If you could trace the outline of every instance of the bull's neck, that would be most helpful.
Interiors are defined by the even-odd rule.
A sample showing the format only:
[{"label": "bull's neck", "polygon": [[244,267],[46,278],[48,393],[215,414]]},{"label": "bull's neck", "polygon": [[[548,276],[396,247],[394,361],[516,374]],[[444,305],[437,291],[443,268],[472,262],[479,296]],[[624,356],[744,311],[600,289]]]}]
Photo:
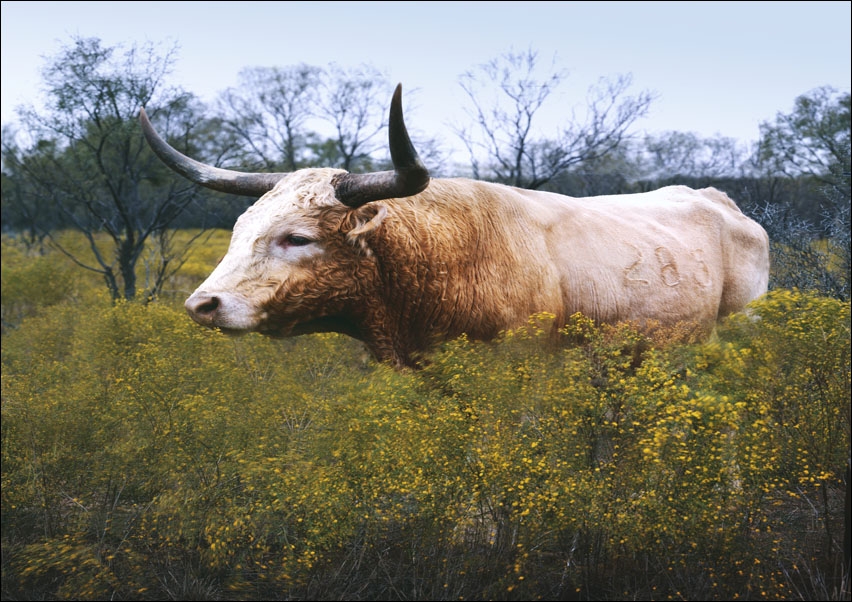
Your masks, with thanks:
[{"label": "bull's neck", "polygon": [[[457,336],[465,332],[473,338],[489,338],[497,334],[498,326],[485,305],[502,296],[488,288],[491,283],[480,275],[492,269],[495,259],[483,241],[496,239],[487,231],[494,227],[482,222],[475,228],[461,228],[445,215],[442,222],[435,222],[432,227],[422,228],[423,220],[409,219],[405,213],[391,212],[369,244],[376,260],[378,295],[384,300],[383,307],[385,328],[392,330],[402,352],[417,352],[425,349],[437,339]],[[458,215],[459,220],[470,220],[470,215]]]}]

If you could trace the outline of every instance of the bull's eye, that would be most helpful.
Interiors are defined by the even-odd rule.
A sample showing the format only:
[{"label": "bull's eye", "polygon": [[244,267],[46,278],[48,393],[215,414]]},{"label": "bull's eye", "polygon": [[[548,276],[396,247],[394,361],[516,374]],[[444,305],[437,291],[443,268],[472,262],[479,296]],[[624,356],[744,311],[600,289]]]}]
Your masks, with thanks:
[{"label": "bull's eye", "polygon": [[305,237],[296,235],[291,235],[286,238],[288,243],[294,246],[303,246],[308,244],[312,242],[311,240]]},{"label": "bull's eye", "polygon": [[283,247],[304,246],[314,242],[312,239],[298,235],[293,234],[282,237],[278,243]]}]

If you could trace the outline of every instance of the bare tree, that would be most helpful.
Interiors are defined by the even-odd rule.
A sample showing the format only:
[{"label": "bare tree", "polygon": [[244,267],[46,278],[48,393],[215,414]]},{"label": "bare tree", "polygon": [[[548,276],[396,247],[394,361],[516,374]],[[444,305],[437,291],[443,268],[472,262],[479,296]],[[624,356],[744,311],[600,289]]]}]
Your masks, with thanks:
[{"label": "bare tree", "polygon": [[830,235],[822,245],[814,244],[824,233],[811,222],[796,216],[789,205],[767,203],[755,210],[755,217],[767,230],[771,243],[770,248],[772,269],[769,288],[797,288],[845,300],[849,298],[849,207],[840,207],[840,214],[831,216],[832,223],[843,224],[836,232],[830,231]]},{"label": "bare tree", "polygon": [[316,148],[317,154],[330,164],[348,171],[355,169],[370,169],[371,154],[379,148],[384,148],[384,144],[376,140],[377,135],[384,130],[385,124],[384,114],[391,94],[391,87],[385,75],[370,65],[364,65],[348,70],[333,64],[327,72],[322,97],[319,102],[318,115],[331,124],[333,132],[325,149]]},{"label": "bare tree", "polygon": [[598,159],[617,148],[627,138],[630,127],[647,112],[654,97],[650,92],[642,92],[634,96],[626,95],[632,82],[630,76],[602,79],[589,90],[585,119],[581,122],[572,112],[566,124],[551,136],[538,133],[535,126],[543,106],[567,77],[567,73],[553,65],[541,73],[538,68],[538,53],[529,50],[525,52],[509,52],[462,75],[459,82],[471,101],[470,115],[475,126],[455,129],[470,153],[474,177],[490,179],[525,188],[538,189],[572,166]]},{"label": "bare tree", "polygon": [[323,71],[317,67],[301,64],[284,68],[249,68],[240,72],[238,88],[230,88],[221,95],[219,102],[220,111],[224,114],[223,126],[237,137],[242,147],[248,150],[244,163],[259,162],[261,167],[273,171],[293,171],[304,166],[309,134],[306,127],[308,121],[314,114],[318,101],[317,91]]},{"label": "bare tree", "polygon": [[[147,106],[166,131],[190,132],[193,110],[191,95],[167,87],[164,80],[173,62],[173,49],[160,56],[151,45],[124,50],[103,47],[98,39],[76,38],[47,63],[43,76],[48,94],[44,113],[31,108],[20,110],[21,123],[36,141],[28,146],[19,146],[17,141],[4,139],[4,172],[31,195],[38,196],[65,224],[81,231],[89,242],[87,254],[65,247],[49,228],[53,225],[49,220],[39,223],[54,245],[79,266],[101,274],[113,299],[134,299],[138,291],[138,267],[142,261],[146,267],[145,298],[157,296],[167,276],[179,267],[184,249],[174,246],[172,224],[195,198],[195,189],[174,178],[167,178],[144,141],[137,120],[140,107]],[[103,233],[112,246],[104,244]]]}]

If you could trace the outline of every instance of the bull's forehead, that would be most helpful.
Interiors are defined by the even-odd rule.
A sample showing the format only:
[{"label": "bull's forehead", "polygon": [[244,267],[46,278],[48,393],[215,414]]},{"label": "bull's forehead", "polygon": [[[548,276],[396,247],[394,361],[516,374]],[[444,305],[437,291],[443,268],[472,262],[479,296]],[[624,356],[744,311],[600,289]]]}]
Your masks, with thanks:
[{"label": "bull's forehead", "polygon": [[339,205],[331,181],[334,175],[345,172],[338,169],[323,168],[299,170],[282,178],[276,186],[257,201],[238,219],[234,227],[233,238],[243,240],[254,240],[273,230],[278,230],[283,227],[296,228],[310,228],[313,222],[311,218],[319,209]]}]

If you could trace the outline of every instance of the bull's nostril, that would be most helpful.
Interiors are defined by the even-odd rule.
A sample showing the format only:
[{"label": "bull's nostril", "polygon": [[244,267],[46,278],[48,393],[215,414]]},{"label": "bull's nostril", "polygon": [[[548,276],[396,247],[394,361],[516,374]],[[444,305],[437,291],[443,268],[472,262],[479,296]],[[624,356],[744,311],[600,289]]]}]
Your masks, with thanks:
[{"label": "bull's nostril", "polygon": [[211,297],[198,304],[195,308],[196,313],[206,315],[211,315],[215,313],[220,305],[220,301],[218,297]]},{"label": "bull's nostril", "polygon": [[212,296],[203,294],[201,295],[193,295],[186,301],[185,306],[188,312],[193,319],[203,324],[210,324],[214,321],[219,310],[222,304],[219,296]]}]

